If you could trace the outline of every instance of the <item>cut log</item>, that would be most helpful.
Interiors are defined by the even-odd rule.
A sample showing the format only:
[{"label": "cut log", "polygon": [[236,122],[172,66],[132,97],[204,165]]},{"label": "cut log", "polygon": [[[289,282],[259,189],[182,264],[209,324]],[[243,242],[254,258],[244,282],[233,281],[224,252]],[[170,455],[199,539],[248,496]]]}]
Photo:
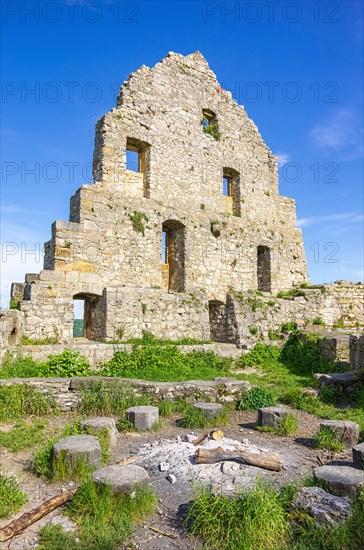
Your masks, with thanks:
[{"label": "cut log", "polygon": [[205,449],[201,448],[196,451],[195,456],[195,460],[197,464],[212,464],[223,461],[234,461],[241,462],[245,464],[270,470],[279,471],[282,469],[282,464],[278,456],[274,454],[258,454],[248,453],[245,451],[231,451],[225,450],[221,447],[217,447],[216,449]]},{"label": "cut log", "polygon": [[224,433],[220,430],[212,430],[209,435],[213,440],[219,441],[224,438]]},{"label": "cut log", "polygon": [[195,446],[199,445],[201,443],[207,438],[209,434],[208,433],[204,433],[206,434],[203,434],[196,439],[192,441],[192,444]]},{"label": "cut log", "polygon": [[33,510],[22,515],[1,529],[0,530],[0,542],[6,541],[25,530],[28,527],[57,508],[63,505],[70,500],[77,490],[77,487],[63,492],[48,500]]}]

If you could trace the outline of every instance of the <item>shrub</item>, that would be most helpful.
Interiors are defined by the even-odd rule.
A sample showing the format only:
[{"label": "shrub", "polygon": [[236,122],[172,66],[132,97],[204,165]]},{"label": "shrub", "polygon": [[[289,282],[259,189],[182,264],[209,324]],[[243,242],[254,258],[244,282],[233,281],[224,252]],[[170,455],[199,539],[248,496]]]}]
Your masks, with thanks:
[{"label": "shrub", "polygon": [[229,358],[220,358],[212,352],[195,351],[185,354],[181,353],[176,345],[171,345],[163,346],[153,345],[151,346],[136,346],[130,354],[124,351],[117,351],[112,359],[103,366],[99,372],[99,375],[132,378],[142,378],[146,380],[171,381],[198,379],[213,379],[228,372],[233,361]]},{"label": "shrub", "polygon": [[41,416],[55,414],[58,410],[54,398],[50,395],[37,390],[32,386],[25,384],[19,384],[11,386],[0,385],[0,421],[32,415]]},{"label": "shrub", "polygon": [[42,376],[41,369],[41,364],[33,359],[32,357],[23,357],[19,355],[15,357],[6,356],[0,369],[0,374],[1,378],[30,378],[35,377]]},{"label": "shrub", "polygon": [[296,369],[299,369],[303,372],[310,374],[317,372],[330,372],[334,367],[332,363],[321,358],[318,343],[319,335],[306,333],[292,332],[287,341],[282,348],[281,353],[281,359],[284,363],[294,365]]},{"label": "shrub", "polygon": [[207,417],[198,409],[192,406],[188,406],[185,410],[184,415],[180,422],[180,426],[184,428],[205,428],[219,426],[223,426],[227,425],[229,420],[228,414],[225,409],[220,413],[213,419]]},{"label": "shrub", "polygon": [[337,430],[331,429],[325,426],[322,426],[316,435],[315,444],[316,448],[334,451],[339,451],[343,450],[344,446],[341,440],[340,441],[340,436]]},{"label": "shrub", "polygon": [[26,495],[20,491],[18,483],[14,476],[5,473],[0,471],[0,518],[6,518],[13,514],[17,512],[26,501]]},{"label": "shrub", "polygon": [[65,377],[63,378],[78,376],[85,376],[90,374],[89,368],[90,366],[88,361],[77,352],[71,349],[66,349],[60,354],[50,356],[46,362],[42,364],[41,369],[42,375],[46,377]]},{"label": "shrub", "polygon": [[237,403],[237,409],[244,410],[249,410],[253,411],[259,408],[273,406],[275,402],[275,400],[271,392],[263,387],[255,387],[243,394]]}]

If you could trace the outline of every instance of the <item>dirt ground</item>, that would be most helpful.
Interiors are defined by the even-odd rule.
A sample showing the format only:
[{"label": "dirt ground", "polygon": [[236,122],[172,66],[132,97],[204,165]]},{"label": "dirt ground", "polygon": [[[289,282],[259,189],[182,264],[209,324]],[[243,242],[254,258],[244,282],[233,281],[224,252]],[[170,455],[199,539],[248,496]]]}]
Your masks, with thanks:
[{"label": "dirt ground", "polygon": [[[255,474],[265,479],[270,477],[277,485],[301,478],[312,472],[313,468],[324,463],[345,463],[351,460],[350,448],[333,456],[329,453],[315,449],[313,445],[313,438],[319,427],[320,419],[302,411],[294,411],[299,421],[299,429],[297,435],[290,437],[283,437],[270,433],[263,433],[254,429],[257,417],[257,413],[231,411],[229,425],[223,429],[225,437],[240,441],[247,438],[250,443],[278,454],[284,466],[281,472],[272,472],[254,468]],[[157,464],[149,470],[150,484],[158,498],[157,513],[152,517],[146,518],[143,524],[138,527],[124,548],[139,550],[160,550],[169,549],[190,550],[203,547],[201,541],[188,537],[183,526],[183,514],[189,501],[193,499],[194,487],[190,480],[178,478],[176,483],[172,484],[167,479],[166,472],[160,472]],[[13,517],[0,522],[1,527],[58,493],[63,489],[72,487],[74,483],[48,483],[30,473],[28,466],[35,450],[12,453],[1,447],[1,466],[4,470],[17,476],[21,490],[27,494],[28,500],[19,513]],[[176,439],[179,435],[183,441],[186,434],[195,433],[197,438],[205,430],[188,430],[178,426],[179,415],[163,420],[163,428],[155,432],[148,432],[119,434],[118,443],[110,463],[117,463],[129,457],[138,455],[142,444],[156,444],[160,440]],[[62,516],[61,508],[29,527],[26,531],[0,546],[9,550],[32,549],[37,547],[37,534],[42,526],[48,523],[53,516]],[[62,416],[49,419],[47,429],[49,436],[59,426],[76,418]],[[0,430],[9,430],[10,425],[0,425]],[[153,531],[151,527],[163,532]]]}]

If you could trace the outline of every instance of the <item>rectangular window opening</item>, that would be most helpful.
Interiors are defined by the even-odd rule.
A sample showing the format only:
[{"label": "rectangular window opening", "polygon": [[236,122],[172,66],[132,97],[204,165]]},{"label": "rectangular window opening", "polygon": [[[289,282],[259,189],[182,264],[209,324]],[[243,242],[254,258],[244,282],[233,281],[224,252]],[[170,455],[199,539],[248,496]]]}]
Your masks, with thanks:
[{"label": "rectangular window opening", "polygon": [[73,334],[73,338],[83,338],[85,335],[85,300],[81,299],[73,299],[74,309],[74,315]]},{"label": "rectangular window opening", "polygon": [[230,177],[226,176],[224,176],[223,179],[223,195],[231,197],[232,195],[232,182]]}]

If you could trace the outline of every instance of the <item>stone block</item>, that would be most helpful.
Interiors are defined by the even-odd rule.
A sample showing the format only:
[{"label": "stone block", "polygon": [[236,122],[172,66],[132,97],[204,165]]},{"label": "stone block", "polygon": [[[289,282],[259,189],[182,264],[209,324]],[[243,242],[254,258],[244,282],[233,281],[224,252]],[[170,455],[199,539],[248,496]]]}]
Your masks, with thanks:
[{"label": "stone block", "polygon": [[259,426],[268,426],[274,428],[279,428],[279,422],[283,419],[287,417],[288,413],[286,409],[278,407],[265,407],[258,409],[258,422]]},{"label": "stone block", "polygon": [[94,418],[87,419],[80,422],[81,429],[86,429],[90,435],[96,435],[104,429],[108,430],[110,438],[110,446],[112,447],[117,444],[117,437],[118,433],[115,422],[114,418],[108,417],[92,417]]},{"label": "stone block", "polygon": [[223,407],[221,404],[217,403],[198,403],[193,406],[205,415],[205,417],[211,419],[215,418],[215,417],[223,411]]},{"label": "stone block", "polygon": [[310,516],[314,518],[317,525],[322,525],[326,527],[334,526],[343,523],[349,519],[352,514],[352,505],[349,497],[341,497],[332,495],[328,493],[321,488],[317,487],[304,487],[298,493],[292,504],[292,508],[307,511]]},{"label": "stone block", "polygon": [[364,470],[364,442],[357,445],[352,448],[353,464],[355,468]]},{"label": "stone block", "polygon": [[357,497],[364,486],[364,471],[361,471],[352,467],[344,466],[326,466],[326,465],[314,469],[314,477],[317,482],[325,482],[329,491],[338,496],[347,496],[353,498]]},{"label": "stone block", "polygon": [[92,480],[99,485],[109,485],[115,493],[122,492],[126,494],[129,494],[135,490],[137,486],[142,487],[148,486],[149,478],[148,472],[142,467],[134,464],[126,465],[120,465],[112,465],[101,468],[95,471],[92,476]]},{"label": "stone block", "polygon": [[55,460],[64,459],[69,468],[73,468],[78,463],[83,462],[90,467],[100,467],[101,451],[100,445],[98,439],[91,435],[72,435],[74,436],[69,436],[62,439],[53,446],[53,457]]},{"label": "stone block", "polygon": [[332,431],[337,434],[339,440],[343,442],[353,445],[357,445],[358,441],[360,429],[358,424],[350,421],[334,420],[325,420],[320,422],[320,429],[324,428]]},{"label": "stone block", "polygon": [[151,429],[153,425],[159,421],[159,411],[158,407],[150,406],[135,406],[127,409],[127,414],[128,418],[133,424],[135,429],[143,430],[147,430]]}]

